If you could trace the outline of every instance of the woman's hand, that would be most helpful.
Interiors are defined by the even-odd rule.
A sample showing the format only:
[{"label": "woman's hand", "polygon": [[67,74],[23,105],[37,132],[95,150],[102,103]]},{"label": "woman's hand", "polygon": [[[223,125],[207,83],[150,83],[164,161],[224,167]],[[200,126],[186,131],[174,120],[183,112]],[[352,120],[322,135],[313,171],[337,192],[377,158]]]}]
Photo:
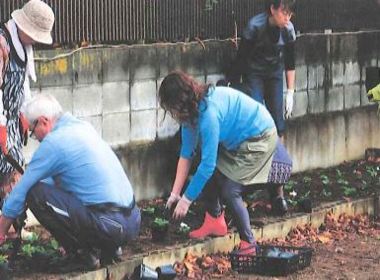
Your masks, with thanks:
[{"label": "woman's hand", "polygon": [[171,209],[173,205],[174,204],[178,202],[181,198],[181,196],[175,193],[171,192],[171,193],[168,199],[165,207],[168,209]]},{"label": "woman's hand", "polygon": [[178,202],[173,214],[173,218],[177,220],[185,217],[192,202],[193,201],[188,200],[184,194],[181,199]]}]

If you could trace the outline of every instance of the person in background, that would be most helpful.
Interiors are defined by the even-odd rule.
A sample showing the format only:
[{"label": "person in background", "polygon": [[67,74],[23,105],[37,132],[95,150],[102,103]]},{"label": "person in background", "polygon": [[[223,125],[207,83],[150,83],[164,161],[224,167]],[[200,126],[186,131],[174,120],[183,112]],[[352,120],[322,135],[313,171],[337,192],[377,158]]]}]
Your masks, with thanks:
[{"label": "person in background", "polygon": [[22,152],[22,146],[27,144],[28,123],[23,113],[23,106],[30,97],[30,89],[29,78],[35,81],[36,77],[32,47],[35,43],[52,44],[53,40],[51,34],[52,29],[54,22],[54,14],[50,6],[39,0],[30,0],[22,8],[12,12],[12,17],[8,22],[0,24],[0,151],[0,189],[3,189],[2,194],[7,194],[15,183],[19,180],[20,175],[6,159],[4,155],[7,154],[15,160],[21,167],[24,163],[24,158]]},{"label": "person in background", "polygon": [[[284,118],[290,118],[293,108],[293,98],[295,82],[295,62],[294,47],[296,37],[294,27],[290,20],[292,16],[295,0],[266,0],[266,12],[261,13],[251,18],[243,32],[236,59],[232,66],[226,74],[226,80],[234,86],[239,84],[242,78],[243,84],[250,89],[250,96],[259,102],[265,104],[272,116],[275,122],[278,134],[283,141],[285,127],[285,123]],[[287,86],[287,89],[283,96],[283,76],[284,68]]]},{"label": "person in background", "polygon": [[[270,188],[277,189],[280,183],[285,183],[289,178],[292,168],[292,164],[288,154],[278,138],[274,122],[270,114],[264,106],[241,92],[229,87],[214,87],[198,82],[192,77],[180,71],[176,71],[166,76],[159,89],[160,106],[181,124],[182,142],[180,157],[178,162],[175,180],[166,207],[170,209],[176,204],[173,215],[176,220],[185,217],[192,202],[204,191],[207,208],[203,225],[190,233],[190,238],[202,238],[210,235],[223,236],[228,232],[221,204],[222,199],[231,210],[234,220],[239,232],[241,241],[239,248],[245,252],[252,254],[255,250],[255,240],[251,230],[248,211],[242,200],[242,194],[248,186],[260,184]],[[181,196],[186,181],[188,177],[192,159],[199,143],[201,159],[196,171],[185,191]],[[273,162],[274,153],[280,161]]]},{"label": "person in background", "polygon": [[13,222],[24,210],[26,204],[38,220],[63,247],[68,255],[74,257],[88,269],[98,268],[102,264],[108,264],[116,258],[117,249],[128,241],[135,239],[139,232],[141,220],[140,211],[135,203],[133,190],[120,162],[110,147],[97,133],[89,123],[79,120],[68,113],[63,113],[60,105],[55,98],[49,95],[38,94],[26,104],[25,114],[30,124],[31,133],[29,137],[35,137],[40,143],[21,179],[9,194],[4,203],[0,220],[0,244],[4,243],[10,226]]}]

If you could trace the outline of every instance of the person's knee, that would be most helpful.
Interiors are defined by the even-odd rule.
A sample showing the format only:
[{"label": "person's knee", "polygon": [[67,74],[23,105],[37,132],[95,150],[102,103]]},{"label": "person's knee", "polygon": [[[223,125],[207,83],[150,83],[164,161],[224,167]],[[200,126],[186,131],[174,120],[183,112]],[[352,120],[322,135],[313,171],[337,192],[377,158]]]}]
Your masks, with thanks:
[{"label": "person's knee", "polygon": [[222,189],[221,192],[222,199],[227,202],[233,199],[235,199],[241,197],[241,189],[239,185],[227,179],[224,183],[220,185]]}]

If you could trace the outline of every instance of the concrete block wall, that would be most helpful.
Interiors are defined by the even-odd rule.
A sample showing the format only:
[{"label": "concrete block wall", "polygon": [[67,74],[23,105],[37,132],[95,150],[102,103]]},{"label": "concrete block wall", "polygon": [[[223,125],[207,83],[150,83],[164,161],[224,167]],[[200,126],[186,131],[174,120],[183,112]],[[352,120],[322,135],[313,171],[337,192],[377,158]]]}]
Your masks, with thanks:
[{"label": "concrete block wall", "polygon": [[[172,70],[180,69],[191,74],[201,81],[214,83],[223,77],[223,72],[237,52],[231,41],[208,41],[201,43],[158,44],[143,46],[122,46],[106,48],[85,49],[65,54],[63,50],[37,51],[38,80],[33,86],[34,93],[50,93],[57,97],[65,109],[82,119],[90,121],[98,131],[117,151],[137,191],[138,199],[158,196],[170,188],[175,172],[175,164],[165,162],[170,159],[175,162],[179,141],[175,136],[176,146],[169,144],[178,131],[178,126],[168,114],[163,120],[164,112],[159,107],[157,92],[163,78]],[[338,164],[344,160],[351,160],[360,157],[368,146],[379,146],[380,126],[373,104],[368,103],[365,92],[365,66],[378,66],[379,50],[379,34],[374,32],[351,35],[320,35],[299,37],[296,46],[296,87],[293,117],[288,122],[288,130],[286,136],[286,144],[295,162],[295,171]],[[29,157],[37,144],[32,142],[26,152]]]}]

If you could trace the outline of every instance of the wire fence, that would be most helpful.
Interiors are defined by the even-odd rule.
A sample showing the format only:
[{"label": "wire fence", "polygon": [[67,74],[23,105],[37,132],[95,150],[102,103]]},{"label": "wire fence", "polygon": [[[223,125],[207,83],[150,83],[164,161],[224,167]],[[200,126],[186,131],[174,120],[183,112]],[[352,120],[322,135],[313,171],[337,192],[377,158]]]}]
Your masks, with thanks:
[{"label": "wire fence", "polygon": [[[53,34],[56,45],[67,46],[105,43],[110,44],[127,44],[161,42],[191,41],[197,39],[221,39],[230,38],[240,34],[250,17],[264,10],[265,0],[45,0],[54,10],[56,17]],[[378,17],[380,10],[376,0],[297,0],[293,21],[297,31],[302,33],[321,32],[326,29],[330,29],[334,32],[369,30],[376,30],[380,28],[380,21]],[[22,6],[27,0],[0,0],[0,21],[4,22],[9,18],[12,11]]]}]

